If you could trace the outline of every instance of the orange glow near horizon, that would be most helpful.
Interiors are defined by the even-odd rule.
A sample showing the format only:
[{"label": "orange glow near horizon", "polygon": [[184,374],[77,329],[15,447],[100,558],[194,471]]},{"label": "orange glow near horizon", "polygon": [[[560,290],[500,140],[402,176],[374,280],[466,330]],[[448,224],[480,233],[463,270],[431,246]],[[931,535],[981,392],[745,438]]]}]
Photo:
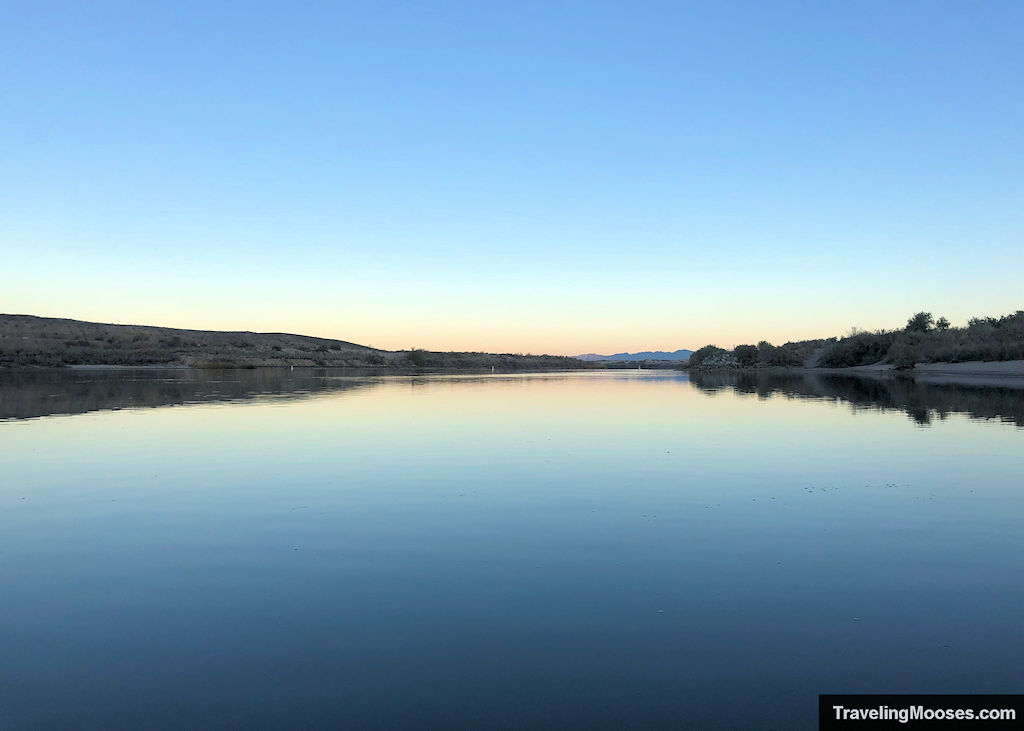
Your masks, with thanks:
[{"label": "orange glow near horizon", "polygon": [[[147,325],[189,329],[291,333],[336,339],[387,350],[403,350],[415,347],[438,351],[471,351],[568,355],[686,349],[694,350],[709,343],[724,347],[767,340],[775,344],[796,340],[842,336],[854,326],[868,330],[902,327],[912,313],[926,308],[958,325],[977,315],[1003,315],[1021,308],[1013,288],[1003,287],[982,306],[969,288],[946,293],[938,304],[898,290],[847,294],[836,292],[834,282],[816,282],[803,287],[745,293],[734,287],[717,300],[713,281],[684,293],[656,291],[614,299],[574,290],[544,288],[508,295],[499,290],[489,294],[481,283],[435,295],[422,288],[410,291],[399,284],[339,291],[311,279],[305,294],[297,282],[237,279],[228,281],[191,282],[163,281],[157,287],[128,277],[104,289],[85,288],[81,280],[59,278],[47,291],[21,279],[5,290],[4,312],[109,323]],[[1006,270],[1003,275],[1010,280],[1017,272]]]},{"label": "orange glow near horizon", "polygon": [[246,308],[228,312],[149,307],[133,308],[133,315],[94,305],[69,308],[41,307],[33,311],[9,312],[118,324],[148,325],[186,329],[267,332],[282,332],[341,340],[387,350],[405,350],[414,347],[437,351],[466,351],[568,355],[686,349],[694,350],[708,343],[726,347],[767,340],[773,343],[844,335],[854,324],[866,329],[901,327],[906,316],[890,315],[850,322],[829,313],[809,313],[801,320],[781,317],[754,319],[737,312],[691,311],[683,315],[668,311],[640,312],[595,312],[587,319],[576,313],[560,318],[533,313],[518,317],[514,314],[483,313],[461,318],[435,313],[411,312],[405,319],[395,313],[362,313],[322,312],[318,315],[285,311],[269,312]]}]

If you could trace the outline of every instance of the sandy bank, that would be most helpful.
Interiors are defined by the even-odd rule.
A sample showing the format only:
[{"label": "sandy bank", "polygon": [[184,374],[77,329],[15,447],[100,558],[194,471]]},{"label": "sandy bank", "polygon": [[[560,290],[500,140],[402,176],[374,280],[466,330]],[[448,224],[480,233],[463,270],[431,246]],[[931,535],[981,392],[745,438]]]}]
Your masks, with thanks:
[{"label": "sandy bank", "polygon": [[1010,361],[975,361],[955,363],[939,363],[917,364],[913,370],[899,371],[890,364],[880,364],[843,368],[805,368],[804,372],[849,375],[906,377],[922,383],[942,383],[972,385],[1005,386],[1017,388],[1024,387],[1024,360]]},{"label": "sandy bank", "polygon": [[955,363],[940,363],[918,364],[914,369],[914,374],[954,374],[977,375],[1008,376],[1024,377],[1024,360],[1014,360],[1010,361],[979,361]]},{"label": "sandy bank", "polygon": [[871,374],[900,373],[910,376],[955,375],[1006,377],[1017,377],[1024,378],[1024,360],[1013,360],[1009,361],[974,361],[955,363],[918,363],[913,370],[897,371],[892,364],[876,364],[843,368],[807,368],[806,370],[817,372],[858,374]]}]

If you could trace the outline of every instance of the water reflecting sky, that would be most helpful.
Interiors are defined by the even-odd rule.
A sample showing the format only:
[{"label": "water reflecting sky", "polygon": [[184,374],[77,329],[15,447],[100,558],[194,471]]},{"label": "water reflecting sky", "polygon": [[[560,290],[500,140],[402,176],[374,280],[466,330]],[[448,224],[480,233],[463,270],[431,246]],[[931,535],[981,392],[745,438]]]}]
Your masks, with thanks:
[{"label": "water reflecting sky", "polygon": [[374,378],[313,372],[41,373],[0,378],[0,586],[0,710],[9,726],[205,727],[342,725],[361,728],[736,727],[814,728],[821,692],[1016,692],[1023,678],[1024,430],[1018,427],[1024,390],[864,383],[700,381],[674,372],[622,372]]}]

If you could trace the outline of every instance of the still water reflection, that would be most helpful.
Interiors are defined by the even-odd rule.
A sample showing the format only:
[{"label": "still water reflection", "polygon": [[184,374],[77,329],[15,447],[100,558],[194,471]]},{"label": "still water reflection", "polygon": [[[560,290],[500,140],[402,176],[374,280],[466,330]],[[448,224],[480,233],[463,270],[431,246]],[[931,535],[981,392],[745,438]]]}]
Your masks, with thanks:
[{"label": "still water reflection", "polygon": [[0,705],[5,727],[178,727],[539,728],[814,728],[819,692],[1016,692],[1022,679],[1024,409],[1022,389],[839,378],[694,376],[662,372],[597,372],[539,375],[376,377],[315,371],[34,373],[0,375],[0,587]]}]

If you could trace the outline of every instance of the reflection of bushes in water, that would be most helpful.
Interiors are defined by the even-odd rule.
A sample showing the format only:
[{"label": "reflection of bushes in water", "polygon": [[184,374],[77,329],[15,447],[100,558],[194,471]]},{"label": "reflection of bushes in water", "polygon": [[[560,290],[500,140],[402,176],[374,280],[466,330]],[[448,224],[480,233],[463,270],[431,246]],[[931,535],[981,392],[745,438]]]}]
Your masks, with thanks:
[{"label": "reflection of bushes in water", "polygon": [[962,413],[976,419],[998,419],[1024,427],[1024,389],[997,386],[919,383],[909,378],[875,378],[828,374],[775,373],[752,371],[721,371],[703,372],[691,371],[690,380],[696,388],[707,393],[730,389],[740,394],[752,394],[766,399],[776,395],[847,403],[856,409],[871,409],[881,411],[903,411],[919,424],[928,425],[934,418],[945,419],[949,414]]}]

